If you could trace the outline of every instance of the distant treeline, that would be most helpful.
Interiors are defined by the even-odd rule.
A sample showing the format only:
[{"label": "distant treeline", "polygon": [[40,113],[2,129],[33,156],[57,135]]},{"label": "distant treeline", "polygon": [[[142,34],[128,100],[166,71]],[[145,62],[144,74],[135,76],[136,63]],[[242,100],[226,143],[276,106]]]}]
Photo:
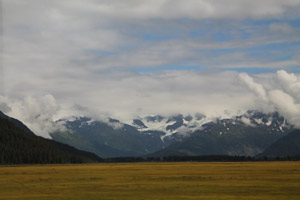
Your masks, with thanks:
[{"label": "distant treeline", "polygon": [[110,158],[106,158],[101,162],[236,162],[255,161],[300,161],[300,156],[296,156],[292,157],[289,156],[285,157],[261,157],[239,156],[217,155],[204,155],[200,156],[178,156],[156,157],[122,157]]}]

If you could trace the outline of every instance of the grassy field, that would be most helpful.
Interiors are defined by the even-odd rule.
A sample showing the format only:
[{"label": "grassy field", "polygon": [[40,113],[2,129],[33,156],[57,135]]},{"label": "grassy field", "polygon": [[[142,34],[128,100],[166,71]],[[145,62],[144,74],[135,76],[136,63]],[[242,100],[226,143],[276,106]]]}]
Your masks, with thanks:
[{"label": "grassy field", "polygon": [[197,199],[239,199],[237,200],[266,199],[275,200],[279,199],[300,200],[300,162],[264,162],[224,163],[145,163],[123,164],[103,164],[81,165],[56,165],[32,166],[0,167],[0,199],[11,200],[9,199],[28,200],[68,199],[99,200],[132,200],[137,199],[141,200],[146,199],[156,200]]}]

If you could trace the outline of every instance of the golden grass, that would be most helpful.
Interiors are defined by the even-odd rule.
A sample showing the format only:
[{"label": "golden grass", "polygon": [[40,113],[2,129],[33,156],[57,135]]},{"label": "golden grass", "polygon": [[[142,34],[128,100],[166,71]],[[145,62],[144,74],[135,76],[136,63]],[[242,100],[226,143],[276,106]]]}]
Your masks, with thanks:
[{"label": "golden grass", "polygon": [[67,200],[72,199],[76,200],[80,199],[87,200],[141,200],[145,200],[210,199],[229,199],[244,200],[260,199],[281,200],[285,199],[290,200],[300,200],[300,162],[259,162],[225,163],[220,162],[212,163],[194,163],[145,163],[123,164],[101,164],[79,165],[57,165],[0,167],[0,199],[11,200],[47,200],[58,199]]}]

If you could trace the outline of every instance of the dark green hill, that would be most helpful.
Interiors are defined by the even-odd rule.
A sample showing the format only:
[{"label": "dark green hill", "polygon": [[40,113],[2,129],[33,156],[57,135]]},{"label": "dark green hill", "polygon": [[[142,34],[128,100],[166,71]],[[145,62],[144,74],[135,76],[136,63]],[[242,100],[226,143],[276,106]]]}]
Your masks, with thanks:
[{"label": "dark green hill", "polygon": [[275,157],[280,156],[278,157],[283,157],[292,156],[290,157],[296,156],[300,156],[300,130],[298,129],[299,130],[295,130],[289,133],[285,136],[279,139],[266,149],[262,154],[258,155],[258,157],[264,157],[262,156],[271,157]]},{"label": "dark green hill", "polygon": [[10,117],[6,115],[0,111],[0,118],[2,119],[6,119],[13,123],[20,128],[26,132],[34,135],[34,133],[26,126],[20,121],[16,119]]},{"label": "dark green hill", "polygon": [[54,163],[77,163],[94,162],[98,162],[103,160],[94,154],[76,149],[70,146],[34,135],[24,124],[17,120],[9,117],[5,115],[0,111],[0,164],[28,164],[39,163],[43,164]]}]

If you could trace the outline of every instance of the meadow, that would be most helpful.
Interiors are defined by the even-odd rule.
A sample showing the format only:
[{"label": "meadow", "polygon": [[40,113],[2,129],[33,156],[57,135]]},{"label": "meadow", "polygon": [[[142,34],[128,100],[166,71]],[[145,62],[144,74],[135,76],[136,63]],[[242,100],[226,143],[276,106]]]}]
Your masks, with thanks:
[{"label": "meadow", "polygon": [[0,200],[48,200],[52,199],[73,200],[130,200],[148,200],[204,199],[233,199],[242,200],[261,199],[280,200],[284,199],[293,200],[300,200],[300,162],[236,162],[232,163],[226,162],[183,162],[179,163],[118,163],[70,165],[41,165],[19,166],[0,166]]}]

